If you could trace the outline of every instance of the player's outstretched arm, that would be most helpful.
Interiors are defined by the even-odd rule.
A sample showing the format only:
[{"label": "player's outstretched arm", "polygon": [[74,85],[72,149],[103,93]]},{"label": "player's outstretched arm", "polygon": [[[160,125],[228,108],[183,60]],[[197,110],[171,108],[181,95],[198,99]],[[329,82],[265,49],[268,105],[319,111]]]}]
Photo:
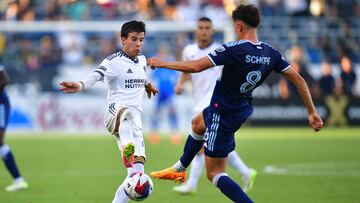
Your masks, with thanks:
[{"label": "player's outstretched arm", "polygon": [[200,72],[214,66],[208,57],[204,57],[196,60],[182,61],[175,61],[171,62],[163,61],[156,57],[152,57],[147,60],[148,65],[153,69],[158,68],[165,68],[173,70],[176,70],[189,73],[193,73]]},{"label": "player's outstretched arm", "polygon": [[61,86],[60,90],[65,93],[74,93],[82,91],[83,88],[82,87],[83,85],[79,82],[75,82],[71,81],[67,82],[68,81],[64,81],[59,83]]},{"label": "player's outstretched arm", "polygon": [[297,90],[301,97],[307,109],[308,113],[308,118],[310,126],[317,132],[323,127],[323,122],[316,109],[314,104],[313,103],[310,92],[305,80],[295,71],[291,68],[283,72],[283,75],[296,86]]}]

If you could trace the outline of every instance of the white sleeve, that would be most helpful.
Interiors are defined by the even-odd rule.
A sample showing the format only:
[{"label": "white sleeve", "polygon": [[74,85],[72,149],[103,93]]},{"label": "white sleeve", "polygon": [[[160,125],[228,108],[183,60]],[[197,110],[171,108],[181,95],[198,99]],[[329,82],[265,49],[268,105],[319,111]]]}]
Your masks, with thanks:
[{"label": "white sleeve", "polygon": [[184,61],[189,60],[187,53],[188,52],[187,49],[188,51],[188,46],[185,46],[185,47],[182,52],[182,60]]},{"label": "white sleeve", "polygon": [[102,80],[102,78],[100,74],[94,71],[94,72],[91,73],[87,75],[87,77],[80,80],[83,84],[83,89],[85,89],[92,86],[97,82],[101,80]]},{"label": "white sleeve", "polygon": [[98,68],[91,73],[87,75],[87,77],[80,80],[84,85],[83,89],[85,89],[92,86],[97,82],[100,81],[104,81],[104,79],[111,80],[111,78],[115,76],[114,72],[112,71],[111,64],[109,60],[105,59],[99,66]]}]

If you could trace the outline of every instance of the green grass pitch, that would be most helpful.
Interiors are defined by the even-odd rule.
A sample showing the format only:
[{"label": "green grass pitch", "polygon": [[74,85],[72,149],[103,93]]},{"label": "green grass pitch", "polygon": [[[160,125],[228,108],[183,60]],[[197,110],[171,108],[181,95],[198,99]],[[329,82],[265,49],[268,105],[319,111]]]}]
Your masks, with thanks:
[{"label": "green grass pitch", "polygon": [[[237,151],[249,166],[253,167],[259,171],[253,190],[249,194],[254,201],[260,203],[360,203],[360,128],[345,128],[341,129],[331,128],[325,129],[318,133],[313,133],[309,128],[258,128],[246,127],[237,132]],[[13,135],[9,134],[6,140],[11,147],[23,175],[28,181],[31,187],[27,190],[15,193],[6,193],[3,188],[12,181],[3,164],[0,164],[0,203],[98,203],[111,202],[118,185],[124,180],[125,172],[116,143],[110,135],[92,136],[66,136],[55,134],[31,136],[27,135]],[[154,190],[152,196],[145,202],[154,203],[220,203],[231,202],[206,179],[205,172],[203,172],[196,195],[186,196],[178,195],[172,191],[173,182],[154,180]],[[146,147],[148,159],[145,167],[146,173],[167,167],[174,163],[178,158],[182,150],[183,144],[177,146],[171,145],[168,138],[164,136],[159,145],[151,145],[146,141]],[[237,182],[241,183],[241,177],[230,166],[227,171]]]}]

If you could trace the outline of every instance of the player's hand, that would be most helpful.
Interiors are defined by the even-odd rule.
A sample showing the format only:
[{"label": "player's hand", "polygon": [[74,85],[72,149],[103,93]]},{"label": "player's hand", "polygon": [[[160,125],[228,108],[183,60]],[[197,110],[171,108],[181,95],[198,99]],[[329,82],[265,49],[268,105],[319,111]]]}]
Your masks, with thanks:
[{"label": "player's hand", "polygon": [[177,84],[174,89],[175,93],[178,95],[182,94],[184,87],[183,89],[183,85]]},{"label": "player's hand", "polygon": [[82,91],[81,86],[79,82],[64,82],[66,81],[58,83],[63,87],[60,88],[60,92],[61,91],[65,93],[74,93]]},{"label": "player's hand", "polygon": [[153,93],[153,96],[157,96],[155,95],[159,93],[159,91],[156,86],[153,86],[153,85],[149,83],[149,84],[145,86],[145,90],[149,99],[150,99]]},{"label": "player's hand", "polygon": [[156,57],[152,57],[148,59],[147,60],[148,67],[149,65],[151,69],[155,69],[157,67],[162,67],[161,65],[162,61],[158,58]]},{"label": "player's hand", "polygon": [[323,122],[321,118],[317,112],[315,112],[311,114],[310,113],[308,117],[310,126],[314,129],[315,133],[316,132],[320,131],[323,126]]}]

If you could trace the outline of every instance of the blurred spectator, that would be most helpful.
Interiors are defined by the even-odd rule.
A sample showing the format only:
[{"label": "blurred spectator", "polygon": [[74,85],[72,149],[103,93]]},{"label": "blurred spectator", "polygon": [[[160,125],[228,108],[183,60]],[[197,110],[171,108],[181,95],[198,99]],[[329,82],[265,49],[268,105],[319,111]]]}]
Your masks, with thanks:
[{"label": "blurred spectator", "polygon": [[351,61],[359,62],[359,55],[358,53],[360,49],[353,32],[352,26],[350,21],[346,20],[345,20],[342,27],[341,34],[338,40],[339,51],[340,51],[339,55],[346,55],[350,57]]},{"label": "blurred spectator", "polygon": [[65,64],[72,65],[81,65],[84,59],[84,52],[87,41],[86,37],[85,37],[84,33],[78,32],[60,32],[58,36],[58,45],[59,43],[61,50],[62,48],[62,59]]},{"label": "blurred spectator", "polygon": [[341,69],[341,82],[343,93],[350,96],[353,96],[353,90],[356,80],[356,75],[354,71],[353,70],[351,61],[347,56],[343,56],[341,59],[340,63]]},{"label": "blurred spectator", "polygon": [[332,42],[331,38],[327,35],[323,36],[322,36],[318,39],[320,47],[322,50],[324,57],[328,59],[330,63],[338,63],[339,61],[338,53],[336,48],[334,48],[334,44]]},{"label": "blurred spectator", "polygon": [[90,10],[88,4],[89,6],[89,2],[87,2],[84,0],[59,0],[59,1],[62,6],[62,12],[66,19],[77,21],[80,20],[84,20],[89,19],[89,15],[88,11]]},{"label": "blurred spectator", "polygon": [[275,16],[280,14],[281,10],[281,0],[263,0],[259,2],[259,7],[261,10],[261,14],[264,16]]},{"label": "blurred spectator", "polygon": [[214,21],[224,21],[229,19],[229,17],[225,11],[222,0],[211,0],[206,3],[204,3],[203,8],[203,16],[205,16],[211,19],[214,19]]},{"label": "blurred spectator", "polygon": [[287,50],[285,54],[287,59],[291,62],[295,63],[299,63],[302,66],[306,66],[307,62],[307,59],[302,49],[299,45],[295,44],[288,50]]},{"label": "blurred spectator", "polygon": [[[314,98],[318,98],[320,95],[320,93],[316,82],[313,78],[309,73],[306,68],[299,63],[295,62],[291,64],[291,68],[292,68],[302,76],[308,85],[311,93]],[[297,90],[295,86],[292,83],[288,82],[282,78],[281,78],[279,82],[279,93],[281,98],[285,100],[292,98],[297,97]]]},{"label": "blurred spectator", "polygon": [[20,82],[21,83],[34,82],[38,82],[39,78],[38,80],[36,73],[39,67],[38,56],[33,44],[32,40],[24,37],[19,36],[14,38],[15,40],[11,42],[11,45],[7,47],[6,51],[3,58],[5,64],[7,65],[8,69],[9,76],[13,76],[11,82],[14,83]]},{"label": "blurred spectator", "polygon": [[176,8],[176,15],[174,20],[185,21],[195,21],[198,19],[200,12],[200,1],[196,0],[180,0],[179,3]]},{"label": "blurred spectator", "polygon": [[35,20],[34,3],[34,1],[32,0],[12,0],[10,1],[9,1],[7,10],[6,11],[6,20],[19,20],[30,21]]},{"label": "blurred spectator", "polygon": [[331,65],[328,61],[324,60],[321,65],[322,75],[319,81],[319,85],[321,93],[321,94],[326,96],[330,95],[334,93],[335,85],[335,79],[332,74],[332,69]]},{"label": "blurred spectator", "polygon": [[287,14],[291,16],[306,16],[309,14],[308,11],[308,4],[306,0],[283,0],[284,7],[286,14]]},{"label": "blurred spectator", "polygon": [[[102,38],[100,41],[100,49],[98,54],[97,55],[103,59],[115,52],[117,51],[116,43],[116,39],[114,38]],[[99,59],[96,61],[100,62],[100,59]]]},{"label": "blurred spectator", "polygon": [[43,36],[40,40],[40,46],[38,52],[39,59],[39,63],[40,67],[38,73],[38,78],[42,78],[40,81],[41,86],[43,91],[50,91],[54,90],[52,86],[52,82],[54,77],[56,76],[58,67],[61,62],[61,52],[54,42],[53,38],[50,36]]},{"label": "blurred spectator", "polygon": [[331,127],[332,126],[339,126],[343,127],[347,125],[348,123],[347,117],[345,114],[346,109],[349,103],[349,98],[343,94],[343,90],[340,82],[336,81],[333,96],[329,96],[325,98],[325,103],[329,111],[326,124]]},{"label": "blurred spectator", "polygon": [[48,0],[45,5],[44,12],[44,19],[47,20],[60,20],[61,14],[61,7],[58,0]]}]

